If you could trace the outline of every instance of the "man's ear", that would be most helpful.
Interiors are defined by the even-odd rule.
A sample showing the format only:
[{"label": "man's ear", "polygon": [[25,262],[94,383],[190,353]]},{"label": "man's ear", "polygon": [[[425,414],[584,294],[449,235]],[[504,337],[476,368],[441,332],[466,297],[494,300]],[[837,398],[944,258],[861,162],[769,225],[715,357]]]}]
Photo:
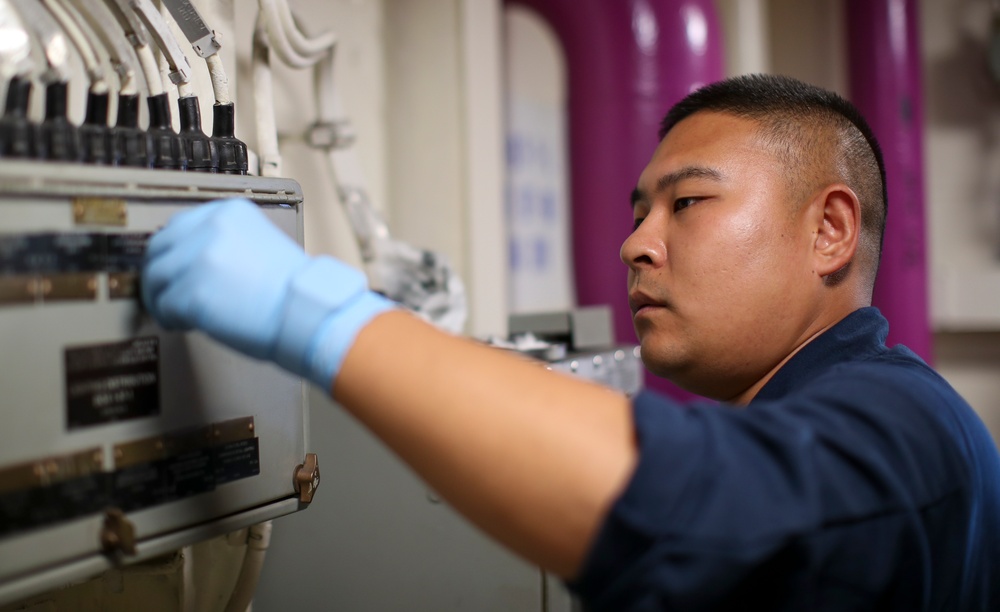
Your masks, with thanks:
[{"label": "man's ear", "polygon": [[814,271],[820,276],[833,283],[838,282],[847,272],[857,253],[861,228],[861,208],[857,195],[850,188],[843,184],[832,184],[823,190],[813,202],[815,214],[813,215],[815,236],[813,247]]}]

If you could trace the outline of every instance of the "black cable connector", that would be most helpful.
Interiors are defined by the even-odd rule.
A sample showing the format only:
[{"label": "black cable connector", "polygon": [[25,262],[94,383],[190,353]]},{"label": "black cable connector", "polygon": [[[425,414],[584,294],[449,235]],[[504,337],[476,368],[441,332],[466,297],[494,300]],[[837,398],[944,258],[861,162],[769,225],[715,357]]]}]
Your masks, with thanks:
[{"label": "black cable connector", "polygon": [[67,115],[68,97],[68,84],[64,82],[55,82],[47,85],[46,92],[45,118],[38,127],[37,152],[39,158],[57,161],[81,162],[81,151],[78,128],[70,122]]},{"label": "black cable connector", "polygon": [[28,118],[28,112],[30,96],[32,85],[30,80],[15,76],[9,81],[6,97],[5,111],[0,120],[0,157],[15,158],[29,158],[34,157],[34,149],[33,144],[36,127]]},{"label": "black cable connector", "polygon": [[187,166],[183,143],[179,135],[173,131],[168,97],[166,93],[148,97],[147,101],[149,112],[149,126],[147,133],[153,168],[185,170]]},{"label": "black cable connector", "polygon": [[82,158],[84,162],[102,165],[119,165],[120,159],[114,146],[114,135],[107,123],[109,108],[109,93],[100,94],[90,91],[88,95],[85,119],[79,130]]},{"label": "black cable connector", "polygon": [[187,169],[193,171],[217,173],[219,169],[219,156],[216,143],[205,134],[202,128],[199,102],[197,96],[188,96],[178,100],[180,127],[179,135],[182,141],[187,162]]},{"label": "black cable connector", "polygon": [[139,128],[139,94],[128,94],[118,96],[118,108],[116,125],[111,129],[113,136],[113,145],[116,157],[120,160],[120,164],[126,166],[148,168],[152,167],[152,160],[149,153],[148,140],[146,133]]},{"label": "black cable connector", "polygon": [[246,144],[235,137],[234,133],[235,125],[235,113],[233,103],[223,105],[215,104],[213,110],[213,135],[212,139],[215,143],[218,152],[219,166],[219,172],[226,174],[233,174],[246,175],[248,171],[248,157]]}]

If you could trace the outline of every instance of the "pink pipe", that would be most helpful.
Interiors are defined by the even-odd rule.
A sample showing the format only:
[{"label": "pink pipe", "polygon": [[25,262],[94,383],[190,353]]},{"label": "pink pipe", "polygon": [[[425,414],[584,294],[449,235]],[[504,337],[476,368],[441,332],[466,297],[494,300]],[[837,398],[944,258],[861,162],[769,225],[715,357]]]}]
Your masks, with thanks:
[{"label": "pink pipe", "polygon": [[923,107],[918,5],[917,0],[848,0],[846,7],[850,39],[848,43],[851,97],[870,124],[881,145],[885,160],[889,208],[880,270],[873,301],[890,322],[889,345],[903,343],[929,362],[933,353],[928,311],[924,189],[923,182]]},{"label": "pink pipe", "polygon": [[[577,296],[580,305],[608,304],[612,307],[616,338],[625,343],[635,338],[626,296],[626,269],[618,257],[620,246],[631,230],[629,195],[658,142],[658,125],[668,109],[693,89],[723,77],[722,39],[713,0],[506,0],[536,11],[556,32],[565,53],[568,67],[572,238]],[[647,374],[646,385],[681,399],[693,397],[666,381]]]}]

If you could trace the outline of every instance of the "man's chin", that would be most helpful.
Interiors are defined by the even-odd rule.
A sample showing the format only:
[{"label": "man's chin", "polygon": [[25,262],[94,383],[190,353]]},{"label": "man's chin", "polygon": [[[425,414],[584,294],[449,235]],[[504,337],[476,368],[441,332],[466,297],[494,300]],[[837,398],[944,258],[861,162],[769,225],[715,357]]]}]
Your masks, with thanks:
[{"label": "man's chin", "polygon": [[659,347],[660,350],[651,350],[644,344],[641,349],[641,358],[646,369],[658,377],[665,379],[682,389],[694,394],[715,399],[719,391],[716,387],[718,382],[714,377],[710,380],[705,380],[704,372],[700,371],[695,361],[675,350],[664,350],[664,347]]},{"label": "man's chin", "polygon": [[650,347],[643,342],[640,351],[642,360],[645,368],[657,376],[669,380],[675,384],[683,387],[679,379],[683,379],[685,373],[691,370],[691,364],[674,351],[665,350],[661,347]]}]

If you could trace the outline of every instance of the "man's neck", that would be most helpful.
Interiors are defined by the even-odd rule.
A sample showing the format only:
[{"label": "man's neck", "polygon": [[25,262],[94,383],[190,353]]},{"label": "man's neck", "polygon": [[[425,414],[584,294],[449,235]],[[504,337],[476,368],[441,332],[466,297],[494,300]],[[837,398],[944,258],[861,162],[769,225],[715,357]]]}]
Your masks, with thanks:
[{"label": "man's neck", "polygon": [[870,305],[870,303],[862,303],[854,304],[847,308],[841,308],[824,316],[816,318],[813,323],[807,327],[797,342],[793,344],[794,348],[776,365],[759,380],[742,392],[726,402],[738,406],[746,406],[773,377],[778,371],[802,349],[857,309]]}]

